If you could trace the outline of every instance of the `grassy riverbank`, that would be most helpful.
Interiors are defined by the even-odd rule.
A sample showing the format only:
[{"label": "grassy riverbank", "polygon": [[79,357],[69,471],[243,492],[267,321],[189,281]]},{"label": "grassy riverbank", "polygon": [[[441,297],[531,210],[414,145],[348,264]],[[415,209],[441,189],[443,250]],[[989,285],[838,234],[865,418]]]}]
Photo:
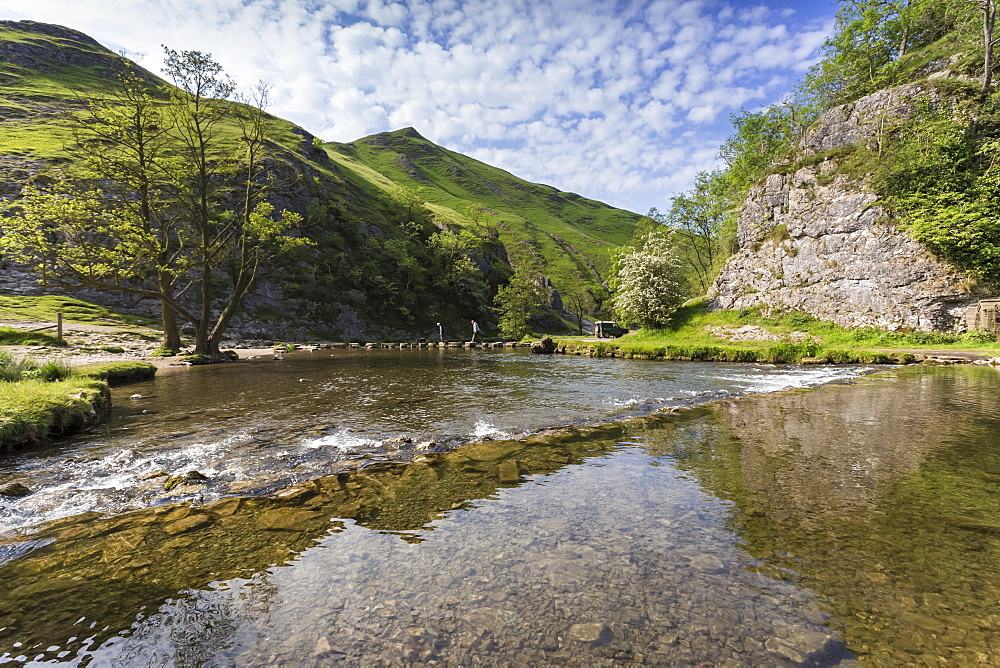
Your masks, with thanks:
[{"label": "grassy riverbank", "polygon": [[657,330],[640,330],[619,338],[597,341],[574,338],[561,338],[558,345],[568,353],[631,357],[734,362],[876,364],[902,364],[915,362],[920,354],[960,352],[988,357],[1000,356],[1000,346],[995,335],[985,332],[971,332],[959,335],[928,332],[888,332],[871,328],[849,329],[797,312],[766,315],[755,309],[707,312],[703,301],[682,308],[675,315],[670,327]]},{"label": "grassy riverbank", "polygon": [[54,436],[73,432],[95,423],[110,409],[110,395],[107,383],[89,377],[71,376],[64,380],[49,382],[37,379],[0,383],[0,453],[44,441]]},{"label": "grassy riverbank", "polygon": [[154,377],[156,369],[151,363],[129,362],[91,365],[80,368],[72,368],[53,362],[38,363],[28,359],[16,359],[3,352],[0,356],[0,453],[45,441],[53,437],[74,432],[94,424],[111,409],[109,385]]}]

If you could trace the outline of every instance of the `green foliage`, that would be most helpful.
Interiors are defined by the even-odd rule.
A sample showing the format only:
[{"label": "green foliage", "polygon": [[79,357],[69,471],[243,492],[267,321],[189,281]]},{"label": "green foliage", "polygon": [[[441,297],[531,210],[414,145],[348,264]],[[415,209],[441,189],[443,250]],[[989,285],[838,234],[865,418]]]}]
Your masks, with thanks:
[{"label": "green foliage", "polygon": [[809,73],[799,90],[800,97],[819,111],[851,101],[880,89],[900,83],[917,73],[932,59],[949,56],[960,51],[981,53],[981,46],[977,46],[976,3],[965,0],[841,0],[833,35],[824,44],[824,57]]},{"label": "green foliage", "polygon": [[694,187],[691,191],[672,197],[670,213],[663,217],[654,207],[647,215],[653,221],[667,225],[673,230],[675,246],[686,267],[687,283],[700,294],[706,294],[728,254],[727,247],[734,245],[734,240],[723,233],[727,230],[727,221],[732,218],[727,205],[729,198],[729,182],[724,172],[717,171],[712,173],[702,172],[696,176]]},{"label": "green foliage", "polygon": [[498,327],[504,336],[518,340],[530,334],[531,330],[527,320],[541,311],[544,305],[544,296],[540,288],[539,276],[535,271],[522,266],[517,269],[506,285],[501,286],[498,290],[495,301],[498,318]]},{"label": "green foliage", "polygon": [[[1000,143],[992,134],[1000,131],[1000,124],[982,121],[976,104],[964,100],[952,101],[947,105],[934,105],[926,99],[920,107],[918,115],[891,133],[884,143],[884,149],[875,159],[872,181],[873,188],[881,194],[899,225],[940,257],[953,263],[974,278],[988,283],[997,281],[1000,273]],[[996,101],[989,101],[984,109],[989,112]]]},{"label": "green foliage", "polygon": [[720,148],[720,156],[728,166],[724,176],[729,188],[741,201],[747,190],[767,172],[776,160],[786,154],[814,116],[797,104],[787,103],[770,106],[762,111],[750,113],[744,110],[732,116],[733,131]]},{"label": "green foliage", "polygon": [[677,255],[670,232],[662,227],[643,232],[614,257],[613,294],[611,300],[615,313],[622,322],[647,327],[656,327],[664,325],[686,297],[682,264]]}]

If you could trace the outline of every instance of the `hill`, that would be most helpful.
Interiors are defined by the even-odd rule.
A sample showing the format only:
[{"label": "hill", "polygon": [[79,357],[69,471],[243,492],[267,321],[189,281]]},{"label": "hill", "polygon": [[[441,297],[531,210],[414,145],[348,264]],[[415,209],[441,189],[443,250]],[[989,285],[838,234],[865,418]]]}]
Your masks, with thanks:
[{"label": "hill", "polygon": [[[512,271],[509,258],[531,260],[559,291],[602,284],[610,250],[630,236],[639,216],[547,186],[529,183],[498,169],[430,143],[410,128],[368,137],[349,144],[324,143],[289,121],[269,116],[268,164],[273,179],[282,186],[270,199],[277,207],[300,213],[305,220],[299,232],[313,242],[266,268],[263,281],[245,300],[245,312],[232,323],[240,336],[265,338],[366,337],[427,333],[438,320],[457,326],[474,316],[489,323],[494,292]],[[112,94],[118,70],[126,66],[165,92],[169,84],[109,51],[84,34],[60,26],[0,20],[0,198],[15,199],[26,184],[45,185],[74,163],[74,132],[89,102]],[[85,292],[80,296],[130,312],[153,316],[154,305],[111,293]],[[0,273],[0,288],[10,293],[40,293],[13,266]],[[456,253],[469,258],[474,274],[467,274],[468,264],[455,263]],[[237,132],[223,128],[224,141],[238,142]]]},{"label": "hill", "polygon": [[500,229],[502,238],[510,256],[524,252],[540,261],[556,286],[571,286],[580,282],[600,285],[606,279],[609,251],[627,241],[640,216],[549,186],[527,182],[505,171],[438,146],[424,138],[412,127],[393,132],[376,134],[347,144],[330,145],[332,159],[345,166],[352,160],[359,162],[391,180],[412,190],[429,203],[448,211],[466,216],[471,207],[481,207],[488,218],[493,218]]}]

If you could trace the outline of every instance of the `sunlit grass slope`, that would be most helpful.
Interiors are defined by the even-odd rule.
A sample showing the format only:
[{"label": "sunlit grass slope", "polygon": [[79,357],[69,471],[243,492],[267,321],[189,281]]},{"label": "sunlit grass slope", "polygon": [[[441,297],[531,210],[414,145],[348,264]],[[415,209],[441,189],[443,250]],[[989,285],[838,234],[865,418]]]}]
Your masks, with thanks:
[{"label": "sunlit grass slope", "polygon": [[463,214],[472,205],[484,206],[500,225],[502,238],[513,255],[520,248],[542,260],[545,272],[559,285],[568,286],[607,278],[610,252],[628,240],[640,216],[636,214],[545,185],[528,182],[498,168],[441,147],[424,138],[412,127],[359,139],[349,144],[329,144],[328,148],[332,158],[340,164],[360,163],[377,173],[416,192],[429,203]]}]

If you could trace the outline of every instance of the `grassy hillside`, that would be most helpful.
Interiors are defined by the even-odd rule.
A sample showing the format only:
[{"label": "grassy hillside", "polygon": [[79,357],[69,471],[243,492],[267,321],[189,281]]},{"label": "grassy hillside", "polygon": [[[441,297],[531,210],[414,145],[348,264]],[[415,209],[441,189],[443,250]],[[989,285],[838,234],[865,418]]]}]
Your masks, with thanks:
[{"label": "grassy hillside", "polygon": [[527,182],[505,171],[436,145],[424,138],[413,127],[360,139],[348,144],[329,145],[331,157],[342,164],[359,162],[396,183],[411,189],[428,202],[461,214],[474,205],[485,207],[500,226],[502,238],[511,255],[516,255],[519,246],[541,260],[545,271],[558,287],[597,282],[606,278],[609,251],[627,241],[639,219],[638,215],[544,185]]},{"label": "grassy hillside", "polygon": [[[409,129],[362,139],[350,144],[324,144],[288,121],[270,117],[269,161],[281,187],[273,197],[276,206],[303,214],[302,233],[316,243],[284,258],[267,272],[268,296],[248,300],[253,320],[265,330],[279,330],[294,321],[297,335],[351,335],[343,322],[351,322],[354,332],[420,331],[436,322],[460,323],[472,316],[490,322],[489,311],[498,282],[509,273],[506,256],[535,256],[541,271],[552,278],[558,288],[598,284],[605,278],[609,251],[629,237],[638,216],[552,188],[529,183],[498,169],[434,145]],[[25,183],[46,184],[52,176],[73,166],[74,126],[79,127],[89,100],[114,94],[117,69],[126,64],[154,86],[169,86],[162,79],[131,64],[85,35],[63,27],[31,22],[0,21],[0,191],[0,197],[16,197]],[[454,275],[451,258],[441,251],[437,232],[476,227],[464,214],[471,203],[485,207],[499,227],[503,249],[484,236],[465,250],[481,274],[473,279]],[[427,201],[418,213],[405,211],[392,194],[401,185]],[[238,140],[236,128],[222,128],[222,135],[234,146]]]}]

